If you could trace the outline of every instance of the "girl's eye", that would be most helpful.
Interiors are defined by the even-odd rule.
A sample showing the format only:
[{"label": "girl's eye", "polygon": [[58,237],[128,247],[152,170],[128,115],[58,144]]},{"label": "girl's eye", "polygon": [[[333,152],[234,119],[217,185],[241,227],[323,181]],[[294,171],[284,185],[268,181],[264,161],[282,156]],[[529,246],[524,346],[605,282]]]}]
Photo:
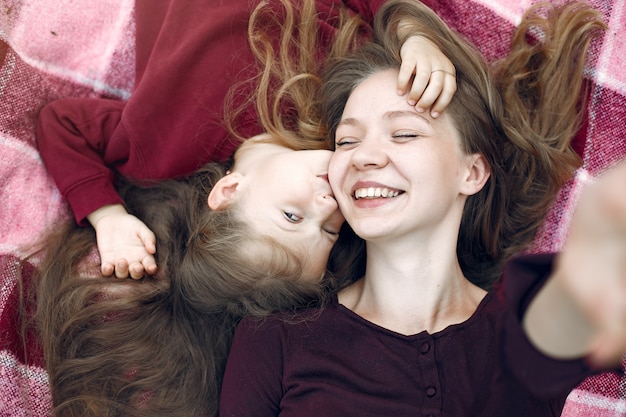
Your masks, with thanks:
[{"label": "girl's eye", "polygon": [[293,223],[297,223],[301,221],[302,219],[301,217],[295,214],[288,212],[283,212],[284,215],[287,220]]}]

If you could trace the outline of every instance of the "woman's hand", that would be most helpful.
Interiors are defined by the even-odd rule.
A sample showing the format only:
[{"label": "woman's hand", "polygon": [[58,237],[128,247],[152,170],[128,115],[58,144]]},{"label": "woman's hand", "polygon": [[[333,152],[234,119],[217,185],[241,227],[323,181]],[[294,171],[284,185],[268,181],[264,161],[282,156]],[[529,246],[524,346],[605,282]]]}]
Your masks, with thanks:
[{"label": "woman's hand", "polygon": [[576,208],[565,244],[561,252],[557,255],[551,276],[529,305],[524,317],[524,327],[529,338],[538,349],[551,356],[566,359],[585,356],[591,364],[599,368],[606,368],[618,365],[626,350],[626,161],[585,188]]},{"label": "woman's hand", "polygon": [[626,160],[591,184],[584,190],[575,212],[566,243],[557,260],[554,278],[586,317],[592,329],[588,355],[591,362],[599,366],[617,364],[626,352]]},{"label": "woman's hand", "polygon": [[[436,45],[426,38],[419,35],[413,35],[408,38],[401,48],[400,56],[402,61],[398,81],[398,93],[403,95],[409,93],[408,100],[411,105],[416,106],[417,111],[421,113],[429,109],[432,117],[436,118],[443,112],[450,102],[456,91],[456,76],[455,67]],[[410,80],[414,75],[413,82],[410,86]]]},{"label": "woman's hand", "polygon": [[86,216],[95,229],[98,248],[101,260],[101,271],[104,276],[110,276],[114,274],[118,278],[126,278],[141,279],[145,274],[152,275],[156,273],[157,267],[154,255],[156,251],[156,239],[154,234],[144,223],[134,216],[128,213],[122,205],[117,204],[103,207]]}]

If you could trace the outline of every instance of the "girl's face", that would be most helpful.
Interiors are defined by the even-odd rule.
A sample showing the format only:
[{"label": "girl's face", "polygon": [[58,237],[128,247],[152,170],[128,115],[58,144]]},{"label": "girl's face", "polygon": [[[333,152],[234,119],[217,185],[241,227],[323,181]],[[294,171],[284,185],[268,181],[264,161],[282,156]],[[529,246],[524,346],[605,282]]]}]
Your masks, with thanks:
[{"label": "girl's face", "polygon": [[238,203],[246,218],[250,219],[252,226],[258,233],[270,236],[284,245],[305,255],[305,276],[317,279],[321,277],[325,270],[330,252],[338,237],[338,233],[344,220],[328,182],[328,167],[332,152],[325,150],[295,151],[273,143],[258,142],[245,145],[244,153],[238,155],[233,174],[243,173],[237,189],[241,196]]},{"label": "girl's face", "polygon": [[397,70],[386,70],[371,76],[355,89],[347,102],[335,136],[336,148],[329,167],[330,182],[340,207],[347,221],[358,235],[369,241],[392,239],[398,243],[402,237],[429,236],[436,237],[449,236],[451,232],[456,237],[466,196],[478,191],[482,185],[476,182],[479,168],[483,160],[482,156],[462,154],[457,131],[445,114],[434,120],[425,113],[419,113],[407,103],[407,98],[396,93]]}]

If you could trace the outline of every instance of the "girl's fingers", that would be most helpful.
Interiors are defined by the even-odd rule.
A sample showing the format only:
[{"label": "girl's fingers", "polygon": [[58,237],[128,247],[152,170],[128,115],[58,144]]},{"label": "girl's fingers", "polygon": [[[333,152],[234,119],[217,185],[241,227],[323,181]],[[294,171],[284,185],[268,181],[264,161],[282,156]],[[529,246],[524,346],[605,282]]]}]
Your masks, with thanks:
[{"label": "girl's fingers", "polygon": [[146,273],[149,275],[154,275],[157,271],[157,265],[155,260],[153,256],[147,256],[143,261],[142,263]]},{"label": "girl's fingers", "polygon": [[[431,116],[436,119],[449,105],[456,92],[456,77],[449,73],[445,73],[444,77],[443,86],[438,96],[434,102],[431,107]],[[417,104],[421,106],[421,101]]]},{"label": "girl's fingers", "polygon": [[[427,87],[430,79],[430,73],[429,69],[409,64],[404,60],[398,77],[398,93],[404,95],[408,90],[408,101],[410,105],[414,106],[420,98]],[[410,83],[412,78],[413,82]]]},{"label": "girl's fingers", "polygon": [[445,73],[441,71],[434,71],[429,74],[429,78],[427,86],[421,93],[421,97],[416,93],[418,92],[411,91],[409,97],[413,96],[414,99],[417,103],[417,107],[422,110],[430,109],[437,100],[443,90],[444,86]]},{"label": "girl's fingers", "polygon": [[414,74],[413,82],[410,86],[407,100],[409,104],[416,107],[417,111],[421,113],[430,108],[432,118],[436,118],[442,113],[449,104],[453,97],[456,91],[456,78],[453,71],[439,69],[431,70],[430,66],[424,67],[403,64],[398,77],[398,94],[405,94],[410,78]]},{"label": "girl's fingers", "polygon": [[129,274],[129,267],[128,263],[126,259],[120,259],[116,262],[115,269],[115,276],[120,279],[127,278]]},{"label": "girl's fingers", "polygon": [[142,263],[138,262],[131,264],[129,268],[129,274],[130,278],[135,279],[139,279],[143,278],[144,274],[144,267]]},{"label": "girl's fingers", "polygon": [[146,250],[150,254],[156,254],[156,238],[153,232],[146,228],[141,230],[139,236]]},{"label": "girl's fingers", "polygon": [[409,83],[414,71],[414,65],[405,60],[402,60],[398,76],[397,85],[397,91],[399,95],[404,95],[408,87]]},{"label": "girl's fingers", "polygon": [[112,276],[114,272],[114,265],[111,263],[102,263],[101,268],[101,272],[103,276],[108,277]]}]

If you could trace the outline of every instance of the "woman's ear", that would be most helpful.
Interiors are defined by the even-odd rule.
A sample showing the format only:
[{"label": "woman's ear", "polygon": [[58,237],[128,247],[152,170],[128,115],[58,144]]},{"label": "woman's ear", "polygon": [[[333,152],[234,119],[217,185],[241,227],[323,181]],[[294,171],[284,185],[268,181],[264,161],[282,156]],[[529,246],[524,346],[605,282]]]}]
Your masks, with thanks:
[{"label": "woman's ear", "polygon": [[477,193],[482,189],[489,178],[491,173],[490,167],[484,156],[481,154],[472,154],[467,156],[468,158],[468,169],[466,178],[465,178],[462,190],[463,194],[468,195],[473,195]]},{"label": "woman's ear", "polygon": [[236,172],[227,175],[218,180],[210,192],[208,198],[208,205],[211,210],[217,211],[224,210],[231,206],[237,197],[237,190],[244,175]]}]

